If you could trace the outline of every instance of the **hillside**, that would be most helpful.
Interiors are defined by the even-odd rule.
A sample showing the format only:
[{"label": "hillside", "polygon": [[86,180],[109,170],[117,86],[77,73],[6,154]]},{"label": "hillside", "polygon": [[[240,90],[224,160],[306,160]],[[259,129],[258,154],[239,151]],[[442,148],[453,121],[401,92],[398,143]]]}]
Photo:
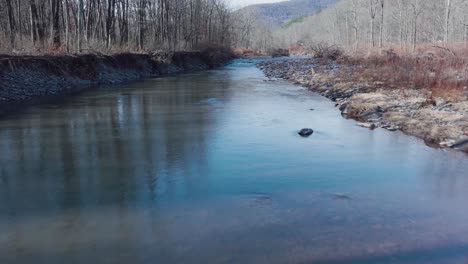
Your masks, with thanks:
[{"label": "hillside", "polygon": [[277,3],[263,4],[250,5],[239,10],[240,12],[253,13],[258,14],[258,17],[265,21],[274,24],[272,25],[280,26],[296,18],[303,16],[312,14],[325,8],[336,3],[339,0],[291,0]]}]

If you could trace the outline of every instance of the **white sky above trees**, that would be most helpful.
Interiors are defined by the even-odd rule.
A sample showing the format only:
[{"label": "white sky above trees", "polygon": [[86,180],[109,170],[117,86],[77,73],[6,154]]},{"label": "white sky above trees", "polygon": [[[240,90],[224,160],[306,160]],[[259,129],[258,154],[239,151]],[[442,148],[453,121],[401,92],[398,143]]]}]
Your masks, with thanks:
[{"label": "white sky above trees", "polygon": [[226,3],[228,3],[233,7],[240,7],[249,5],[254,4],[265,3],[269,3],[285,1],[286,0],[226,0]]}]

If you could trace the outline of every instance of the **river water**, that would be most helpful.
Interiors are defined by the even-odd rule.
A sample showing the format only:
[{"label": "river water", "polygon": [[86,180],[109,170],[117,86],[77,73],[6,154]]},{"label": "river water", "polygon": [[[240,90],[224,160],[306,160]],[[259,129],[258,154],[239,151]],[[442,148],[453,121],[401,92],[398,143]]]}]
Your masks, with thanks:
[{"label": "river water", "polygon": [[[62,103],[37,106],[0,120],[0,263],[57,264],[68,263],[411,263],[468,263],[468,157],[463,153],[431,149],[415,138],[379,129],[374,131],[358,127],[354,121],[342,118],[331,101],[284,81],[268,81],[251,61],[239,60],[223,68],[211,71],[149,80],[132,84],[98,89],[69,99]],[[316,133],[309,138],[298,137],[297,130],[310,126]]]}]

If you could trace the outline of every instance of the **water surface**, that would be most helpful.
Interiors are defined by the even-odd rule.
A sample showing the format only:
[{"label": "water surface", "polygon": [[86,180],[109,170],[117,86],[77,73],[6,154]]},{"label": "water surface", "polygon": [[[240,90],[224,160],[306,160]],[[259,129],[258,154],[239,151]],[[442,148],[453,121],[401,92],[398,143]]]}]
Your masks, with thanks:
[{"label": "water surface", "polygon": [[[417,139],[382,130],[371,131],[356,126],[354,121],[343,119],[330,101],[288,82],[267,80],[251,61],[237,61],[229,66],[213,71],[149,80],[128,85],[108,87],[88,92],[59,104],[37,106],[0,120],[0,263],[56,264],[67,263],[392,263],[468,263],[468,157],[460,153],[429,148]],[[310,138],[299,138],[297,130],[309,126],[317,132]]]}]

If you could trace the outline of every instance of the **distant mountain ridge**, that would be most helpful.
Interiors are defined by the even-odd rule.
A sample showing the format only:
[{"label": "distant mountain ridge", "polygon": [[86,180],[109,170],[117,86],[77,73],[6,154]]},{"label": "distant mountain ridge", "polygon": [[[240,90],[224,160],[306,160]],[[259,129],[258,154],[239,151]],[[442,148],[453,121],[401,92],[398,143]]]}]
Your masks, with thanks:
[{"label": "distant mountain ridge", "polygon": [[252,12],[258,15],[260,19],[264,20],[276,26],[280,26],[291,21],[296,18],[303,16],[311,15],[316,12],[326,8],[334,4],[340,0],[291,0],[282,2],[265,4],[257,4],[248,6],[243,8],[238,11],[243,12]]}]

